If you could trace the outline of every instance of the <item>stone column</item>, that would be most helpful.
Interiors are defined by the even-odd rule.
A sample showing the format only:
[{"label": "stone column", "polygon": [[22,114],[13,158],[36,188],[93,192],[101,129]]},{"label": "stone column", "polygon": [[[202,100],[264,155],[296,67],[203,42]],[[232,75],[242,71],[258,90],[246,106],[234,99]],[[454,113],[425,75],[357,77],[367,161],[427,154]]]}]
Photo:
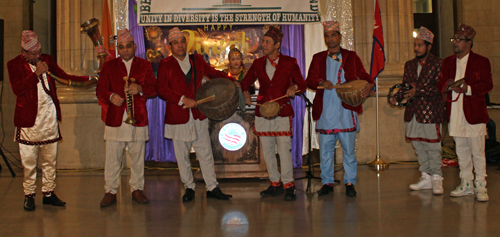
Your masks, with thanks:
[{"label": "stone column", "polygon": [[[58,169],[104,168],[105,144],[103,139],[104,125],[101,119],[101,108],[97,103],[94,86],[87,88],[72,88],[58,84],[58,96],[61,103],[62,119],[60,126],[63,141],[59,143],[58,160]],[[80,33],[80,24],[93,18],[102,19],[103,0],[57,0],[57,64],[69,74],[80,75],[92,75],[98,67],[96,52],[91,39],[85,34]]]},{"label": "stone column", "polygon": [[[379,0],[383,30],[386,61],[384,70],[380,76],[379,86],[384,89],[389,87],[401,81],[402,79],[404,63],[413,57],[413,38],[412,36],[413,26],[412,0]],[[363,0],[353,1],[355,40],[355,50],[360,56],[362,60],[365,64],[365,68],[369,71],[372,50],[374,18],[374,0]]]},{"label": "stone column", "polygon": [[[417,160],[414,151],[410,143],[405,141],[405,124],[403,118],[404,109],[392,107],[388,104],[386,96],[390,87],[402,81],[405,62],[414,57],[413,50],[413,40],[412,36],[413,26],[412,0],[379,0],[382,21],[386,61],[384,70],[379,76],[379,107],[380,157],[386,161],[400,161]],[[364,64],[366,71],[369,73],[372,49],[374,20],[374,0],[352,0],[354,21],[354,47]],[[377,154],[376,139],[376,98],[373,94],[363,105],[364,111],[359,117],[361,130],[358,135],[357,158],[360,164],[374,160]]]}]

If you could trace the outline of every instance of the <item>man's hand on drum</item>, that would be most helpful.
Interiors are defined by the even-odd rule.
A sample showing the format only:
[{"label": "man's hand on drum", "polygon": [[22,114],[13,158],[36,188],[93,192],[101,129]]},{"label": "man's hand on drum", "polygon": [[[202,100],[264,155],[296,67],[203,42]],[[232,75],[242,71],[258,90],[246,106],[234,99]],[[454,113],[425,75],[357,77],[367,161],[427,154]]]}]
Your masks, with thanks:
[{"label": "man's hand on drum", "polygon": [[375,84],[368,83],[362,91],[361,94],[362,98],[364,98],[368,97],[373,90],[373,89],[375,86]]},{"label": "man's hand on drum", "polygon": [[325,80],[321,80],[319,84],[319,86],[323,86],[325,88],[323,89],[332,90],[334,85],[331,81]]},{"label": "man's hand on drum", "polygon": [[122,104],[123,104],[125,100],[119,95],[117,93],[113,93],[110,99],[111,103],[115,105],[116,106],[122,106]]},{"label": "man's hand on drum", "polygon": [[287,91],[286,95],[291,98],[295,97],[295,95],[297,91],[297,86],[295,85],[290,86],[287,90]]},{"label": "man's hand on drum", "polygon": [[405,98],[409,98],[408,99],[414,96],[415,96],[416,90],[416,85],[415,83],[411,83],[412,89],[408,90],[405,92],[404,93]]},{"label": "man's hand on drum", "polygon": [[196,101],[190,98],[186,97],[185,96],[182,100],[184,106],[186,106],[188,108],[193,108],[197,106],[197,105]]},{"label": "man's hand on drum", "polygon": [[248,91],[246,91],[244,92],[245,100],[245,104],[247,105],[251,105],[251,99],[250,95]]},{"label": "man's hand on drum", "polygon": [[240,82],[236,81],[234,81],[234,82],[238,88],[241,88]]}]

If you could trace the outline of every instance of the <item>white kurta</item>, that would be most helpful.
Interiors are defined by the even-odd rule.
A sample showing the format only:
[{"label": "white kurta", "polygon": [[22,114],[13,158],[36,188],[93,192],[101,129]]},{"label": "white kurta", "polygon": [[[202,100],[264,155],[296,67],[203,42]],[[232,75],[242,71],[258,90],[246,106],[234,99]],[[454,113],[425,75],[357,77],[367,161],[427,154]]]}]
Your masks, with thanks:
[{"label": "white kurta", "polygon": [[[451,102],[451,111],[449,125],[449,135],[455,137],[472,137],[485,136],[486,126],[485,124],[469,124],[466,119],[463,108],[463,99],[464,95],[460,95],[460,98],[455,102]],[[457,61],[456,63],[457,67],[455,81],[464,78],[469,55],[469,53],[460,60],[457,56]],[[459,94],[453,91],[452,94],[452,100],[456,99],[459,95]],[[472,94],[470,86],[469,85],[467,96]]]},{"label": "white kurta", "polygon": [[[49,86],[45,72],[42,77],[44,80],[37,84],[38,102],[38,110],[34,126],[27,128],[17,128],[15,135],[14,141],[28,145],[38,145],[56,142],[58,141],[60,137],[57,116],[57,111],[54,103],[51,97],[43,88],[42,82],[44,84],[46,89],[49,90]],[[36,66],[29,64],[30,68],[34,73],[36,70]]]}]

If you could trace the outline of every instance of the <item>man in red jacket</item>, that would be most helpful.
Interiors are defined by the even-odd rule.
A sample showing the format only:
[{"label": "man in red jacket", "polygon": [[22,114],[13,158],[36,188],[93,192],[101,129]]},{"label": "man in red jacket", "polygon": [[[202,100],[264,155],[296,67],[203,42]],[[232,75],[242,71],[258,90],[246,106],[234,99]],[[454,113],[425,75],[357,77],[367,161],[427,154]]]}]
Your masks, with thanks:
[{"label": "man in red jacket", "polygon": [[[103,117],[105,124],[104,138],[106,142],[105,185],[105,195],[100,204],[102,208],[116,203],[116,195],[120,182],[120,175],[125,148],[128,147],[128,152],[130,156],[130,164],[131,176],[129,182],[133,200],[142,204],[149,202],[144,193],[144,165],[145,143],[148,139],[148,115],[146,105],[147,98],[156,96],[156,82],[151,63],[144,59],[135,57],[136,45],[133,38],[128,29],[118,31],[118,53],[120,57],[109,61],[104,64],[101,72],[101,76],[97,84],[96,93],[98,98],[107,108],[106,113]],[[128,100],[126,93],[130,94]],[[130,120],[127,124],[124,120]]]},{"label": "man in red jacket", "polygon": [[[172,55],[160,61],[157,84],[158,95],[167,101],[165,117],[165,137],[173,140],[174,148],[181,179],[185,187],[185,193],[182,198],[182,202],[188,202],[193,200],[195,196],[195,186],[189,158],[191,147],[194,147],[198,158],[207,190],[206,194],[207,198],[216,198],[222,200],[228,200],[233,195],[227,195],[222,192],[218,185],[214,168],[214,162],[208,126],[208,120],[196,107],[195,95],[197,90],[201,87],[203,76],[207,75],[214,78],[227,78],[233,80],[224,73],[213,68],[198,54],[188,55],[186,38],[179,28],[175,27],[169,31],[168,42]],[[183,106],[188,107],[183,110]]]},{"label": "man in red jacket", "polygon": [[[242,89],[245,93],[246,104],[251,104],[250,97],[248,90],[252,84],[258,79],[260,85],[257,103],[261,104],[285,95],[289,96],[276,101],[280,106],[279,116],[273,119],[268,119],[261,116],[260,107],[255,108],[255,129],[256,134],[260,139],[271,185],[259,194],[264,197],[273,196],[285,193],[284,199],[288,201],[296,200],[293,173],[293,163],[291,151],[292,119],[294,112],[289,97],[293,98],[299,89],[302,94],[307,88],[296,59],[279,53],[283,34],[280,29],[271,26],[262,38],[262,51],[265,56],[255,60],[241,83]],[[277,145],[281,164],[281,176],[278,170],[276,154],[276,147]]]},{"label": "man in red jacket", "polygon": [[[463,24],[459,24],[458,30],[452,39],[455,54],[444,59],[442,65],[442,70],[438,84],[438,88],[448,96],[446,106],[449,130],[449,135],[454,137],[460,169],[461,184],[455,190],[451,192],[451,196],[458,197],[475,194],[478,201],[488,201],[489,197],[487,193],[486,184],[486,179],[485,136],[486,124],[489,120],[485,99],[485,94],[492,90],[493,86],[490,60],[485,57],[472,52],[473,42],[476,31],[470,26]],[[462,85],[450,85],[454,82],[464,78]],[[474,189],[473,187],[474,173],[475,173]]]},{"label": "man in red jacket", "polygon": [[76,81],[89,81],[88,75],[84,77],[68,75],[59,67],[50,55],[42,54],[42,50],[36,34],[32,31],[26,30],[22,32],[21,54],[7,63],[10,82],[13,91],[16,96],[16,105],[14,119],[14,124],[16,128],[15,141],[19,143],[19,149],[24,172],[24,179],[23,183],[25,196],[24,209],[30,211],[35,209],[36,167],[38,162],[38,156],[42,161],[43,180],[42,180],[43,204],[50,204],[56,206],[65,206],[66,203],[59,199],[54,192],[55,187],[57,146],[61,138],[58,122],[61,118],[61,113],[56,91],[55,80],[47,74],[48,71],[61,78]]},{"label": "man in red jacket", "polygon": [[[321,175],[323,186],[318,192],[319,195],[325,195],[333,191],[334,177],[334,167],[333,158],[337,139],[339,139],[343,150],[344,181],[346,188],[346,195],[355,197],[356,193],[354,186],[357,180],[357,161],[355,151],[355,147],[356,131],[359,131],[358,113],[362,112],[362,104],[357,107],[352,107],[341,101],[333,88],[334,84],[337,85],[342,83],[359,79],[368,81],[367,85],[363,90],[361,96],[366,98],[374,88],[374,82],[370,75],[366,73],[363,65],[360,59],[354,51],[346,50],[340,47],[342,36],[340,32],[339,22],[333,21],[324,22],[324,39],[328,49],[314,55],[308,72],[307,81],[308,87],[317,91],[313,103],[313,119],[317,121],[316,126],[316,130],[319,134],[319,138],[321,166]],[[323,86],[325,89],[318,89],[317,86]]]}]

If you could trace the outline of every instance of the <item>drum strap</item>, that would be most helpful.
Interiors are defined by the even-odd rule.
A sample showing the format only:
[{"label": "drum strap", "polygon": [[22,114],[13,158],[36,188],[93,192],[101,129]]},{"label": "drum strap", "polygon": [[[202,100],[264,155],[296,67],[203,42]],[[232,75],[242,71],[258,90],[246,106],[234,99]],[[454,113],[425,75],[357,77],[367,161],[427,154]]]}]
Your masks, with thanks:
[{"label": "drum strap", "polygon": [[342,83],[341,80],[341,73],[343,69],[344,65],[344,64],[346,60],[344,59],[345,60],[340,60],[341,66],[339,68],[337,81],[337,85],[340,85]]},{"label": "drum strap", "polygon": [[194,55],[189,55],[190,59],[190,61],[192,69],[192,76],[191,78],[193,79],[194,87],[194,92],[196,95],[197,88],[196,71],[195,60]]}]

